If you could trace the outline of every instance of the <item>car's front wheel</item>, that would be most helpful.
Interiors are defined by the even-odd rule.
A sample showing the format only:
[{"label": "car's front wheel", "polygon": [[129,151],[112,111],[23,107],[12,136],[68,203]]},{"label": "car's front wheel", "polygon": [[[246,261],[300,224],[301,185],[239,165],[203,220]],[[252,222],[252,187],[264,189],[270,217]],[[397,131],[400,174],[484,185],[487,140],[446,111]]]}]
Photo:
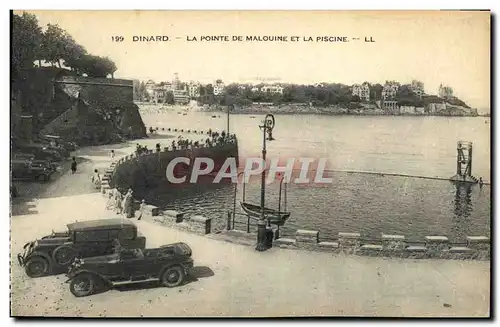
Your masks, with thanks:
[{"label": "car's front wheel", "polygon": [[183,268],[179,266],[168,267],[162,274],[161,277],[161,282],[164,286],[169,287],[175,287],[181,285],[184,281],[185,277],[185,273]]},{"label": "car's front wheel", "polygon": [[90,274],[80,274],[72,279],[70,285],[70,292],[76,297],[81,297],[88,296],[94,293],[97,282],[96,278]]},{"label": "car's front wheel", "polygon": [[34,278],[40,277],[45,275],[48,273],[49,269],[49,264],[47,260],[41,257],[33,257],[29,259],[28,259],[25,264],[25,270],[28,276]]}]

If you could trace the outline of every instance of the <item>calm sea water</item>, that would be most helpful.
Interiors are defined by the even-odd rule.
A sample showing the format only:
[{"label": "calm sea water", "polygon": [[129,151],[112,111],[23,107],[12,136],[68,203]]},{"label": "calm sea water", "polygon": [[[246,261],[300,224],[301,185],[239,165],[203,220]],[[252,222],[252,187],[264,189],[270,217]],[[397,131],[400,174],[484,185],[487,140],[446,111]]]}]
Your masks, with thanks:
[{"label": "calm sea water", "polygon": [[[273,133],[275,141],[268,142],[267,158],[284,160],[303,156],[327,159],[329,170],[363,171],[449,178],[456,171],[456,144],[458,140],[473,141],[473,174],[489,182],[490,176],[490,119],[482,117],[432,117],[276,115],[276,126]],[[331,171],[325,175],[334,179],[332,184],[314,187],[289,184],[286,191],[287,208],[292,214],[284,229],[284,234],[290,234],[298,228],[319,230],[324,238],[334,238],[338,232],[359,232],[367,237],[378,238],[382,232],[406,235],[409,240],[423,240],[425,235],[446,235],[454,241],[463,242],[466,235],[490,235],[490,186],[457,187],[453,183],[446,181]],[[184,211],[188,214],[200,214],[213,217],[218,228],[224,228],[226,212],[232,209],[235,196],[233,184],[183,192],[170,192],[167,188],[148,190],[147,199],[163,207]],[[187,115],[177,114],[184,108],[175,108],[169,111],[156,107],[143,107],[142,116],[147,127],[225,130],[227,122],[225,114],[212,118],[213,113],[188,111]],[[262,135],[258,126],[264,115],[230,115],[230,133],[237,133],[241,158],[261,155]],[[279,182],[266,186],[266,206],[278,208]],[[246,201],[259,204],[260,188],[259,183],[246,185]],[[237,216],[237,228],[245,229],[246,217]],[[236,197],[237,205],[242,199],[242,187],[238,186]]]}]

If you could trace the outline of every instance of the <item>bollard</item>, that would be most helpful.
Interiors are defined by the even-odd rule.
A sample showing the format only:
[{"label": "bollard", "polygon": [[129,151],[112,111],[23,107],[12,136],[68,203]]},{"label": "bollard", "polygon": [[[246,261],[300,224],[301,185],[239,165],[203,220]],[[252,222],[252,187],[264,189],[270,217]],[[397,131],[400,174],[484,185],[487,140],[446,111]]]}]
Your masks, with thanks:
[{"label": "bollard", "polygon": [[227,218],[227,230],[231,230],[231,216],[232,218],[231,212],[228,211]]}]

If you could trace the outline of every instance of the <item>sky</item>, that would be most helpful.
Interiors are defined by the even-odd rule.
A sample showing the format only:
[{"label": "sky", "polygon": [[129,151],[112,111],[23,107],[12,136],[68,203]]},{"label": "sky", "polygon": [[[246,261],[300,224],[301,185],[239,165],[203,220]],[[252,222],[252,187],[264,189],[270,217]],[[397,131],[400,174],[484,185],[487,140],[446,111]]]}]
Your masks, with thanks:
[{"label": "sky", "polygon": [[[195,80],[205,83],[212,83],[219,78],[226,82],[258,82],[257,79],[277,79],[284,83],[299,83],[310,84],[322,82],[352,84],[366,81],[383,84],[387,80],[396,80],[402,83],[410,83],[413,78],[424,82],[426,93],[436,94],[441,83],[452,87],[455,95],[470,105],[483,111],[490,107],[490,12],[428,11],[267,11],[29,11],[37,15],[40,25],[57,24],[70,34],[92,54],[111,57],[118,67],[114,77],[145,80],[170,81],[176,72],[183,81]],[[289,42],[201,41],[201,36],[251,36],[287,36]],[[169,42],[133,42],[133,36],[168,36]],[[316,38],[323,36],[346,37],[349,42],[316,42]],[[113,41],[112,37],[124,37],[122,42]],[[298,41],[291,42],[291,36],[298,36]],[[305,41],[311,35],[313,42]],[[199,41],[187,41],[195,37]]]}]

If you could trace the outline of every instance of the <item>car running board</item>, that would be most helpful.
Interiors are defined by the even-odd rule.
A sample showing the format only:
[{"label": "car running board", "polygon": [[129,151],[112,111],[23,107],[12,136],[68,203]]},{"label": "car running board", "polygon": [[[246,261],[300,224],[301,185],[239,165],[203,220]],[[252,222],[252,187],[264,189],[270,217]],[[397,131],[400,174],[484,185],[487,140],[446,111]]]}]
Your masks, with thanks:
[{"label": "car running board", "polygon": [[149,279],[131,280],[121,281],[111,282],[111,283],[113,286],[129,284],[134,283],[143,283],[155,281],[159,281],[159,279],[157,278],[147,278]]}]

